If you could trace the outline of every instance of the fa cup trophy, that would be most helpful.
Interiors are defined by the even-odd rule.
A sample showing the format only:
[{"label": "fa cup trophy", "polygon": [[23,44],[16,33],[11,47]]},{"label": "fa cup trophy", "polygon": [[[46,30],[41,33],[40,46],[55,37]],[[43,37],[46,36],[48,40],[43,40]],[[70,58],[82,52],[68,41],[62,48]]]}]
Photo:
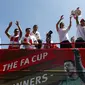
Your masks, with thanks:
[{"label": "fa cup trophy", "polygon": [[81,11],[79,7],[75,10],[72,10],[71,12],[71,16],[75,17],[74,18],[74,19],[79,16],[81,15]]}]

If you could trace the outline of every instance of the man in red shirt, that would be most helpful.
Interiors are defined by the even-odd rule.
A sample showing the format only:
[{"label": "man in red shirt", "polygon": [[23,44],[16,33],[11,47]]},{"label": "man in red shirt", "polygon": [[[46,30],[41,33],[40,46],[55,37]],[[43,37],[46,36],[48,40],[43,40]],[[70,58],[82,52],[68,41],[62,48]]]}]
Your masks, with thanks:
[{"label": "man in red shirt", "polygon": [[32,49],[32,45],[33,43],[30,33],[31,28],[26,28],[25,32],[26,32],[25,36],[22,38],[23,48],[28,49]]}]

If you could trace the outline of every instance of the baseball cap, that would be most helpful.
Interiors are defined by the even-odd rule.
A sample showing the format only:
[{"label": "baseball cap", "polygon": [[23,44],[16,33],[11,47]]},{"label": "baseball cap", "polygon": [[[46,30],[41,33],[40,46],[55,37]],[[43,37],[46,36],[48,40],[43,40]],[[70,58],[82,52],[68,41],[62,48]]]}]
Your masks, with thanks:
[{"label": "baseball cap", "polygon": [[83,19],[81,19],[80,22],[85,22],[85,20]]}]

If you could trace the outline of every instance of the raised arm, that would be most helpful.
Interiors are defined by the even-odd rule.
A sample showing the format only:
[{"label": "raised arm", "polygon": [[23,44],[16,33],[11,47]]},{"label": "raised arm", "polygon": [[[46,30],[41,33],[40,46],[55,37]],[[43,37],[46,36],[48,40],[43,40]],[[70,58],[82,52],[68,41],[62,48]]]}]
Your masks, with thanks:
[{"label": "raised arm", "polygon": [[56,25],[56,29],[58,32],[59,28],[58,26],[60,22],[63,18],[63,15],[62,15]]},{"label": "raised arm", "polygon": [[12,22],[10,22],[9,25],[5,31],[5,35],[6,34],[9,39],[11,35],[8,33],[9,30],[12,25]]},{"label": "raised arm", "polygon": [[84,68],[82,64],[81,57],[78,49],[74,49],[73,51],[74,53],[75,61],[77,72],[82,81],[85,83],[85,73],[83,72]]},{"label": "raised arm", "polygon": [[70,15],[70,20],[69,25],[67,29],[68,30],[71,28],[72,24],[72,17]]},{"label": "raised arm", "polygon": [[79,25],[78,15],[76,18],[76,25]]},{"label": "raised arm", "polygon": [[[75,19],[76,21],[76,25],[80,24],[79,23],[78,17],[77,15]],[[77,9],[79,10],[79,6]]]},{"label": "raised arm", "polygon": [[17,20],[15,24],[17,25],[17,26],[20,32],[20,39],[22,36],[22,31],[19,25],[19,22]]}]

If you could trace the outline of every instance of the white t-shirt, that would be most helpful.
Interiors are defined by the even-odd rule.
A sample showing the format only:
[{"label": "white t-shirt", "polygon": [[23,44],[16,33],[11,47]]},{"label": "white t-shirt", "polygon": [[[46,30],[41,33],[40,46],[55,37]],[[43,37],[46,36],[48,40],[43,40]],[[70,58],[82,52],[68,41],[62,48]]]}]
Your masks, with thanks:
[{"label": "white t-shirt", "polygon": [[35,36],[33,35],[31,35],[30,38],[31,38],[33,43],[36,42],[37,42],[37,40]]},{"label": "white t-shirt", "polygon": [[[33,35],[29,36],[31,37],[32,41],[33,44],[36,43],[38,44],[38,42],[35,36]],[[34,49],[36,49],[35,45],[33,45],[30,46]]]},{"label": "white t-shirt", "polygon": [[60,29],[59,27],[58,31],[60,42],[67,40],[70,40],[68,34],[69,29],[64,29],[66,28]]},{"label": "white t-shirt", "polygon": [[35,39],[41,39],[41,38],[40,34],[37,30],[36,33],[31,32],[31,35],[33,35],[37,38]]},{"label": "white t-shirt", "polygon": [[81,37],[84,41],[85,39],[85,26],[81,26],[80,23],[78,26],[77,24],[77,29],[76,38],[77,38]]}]

